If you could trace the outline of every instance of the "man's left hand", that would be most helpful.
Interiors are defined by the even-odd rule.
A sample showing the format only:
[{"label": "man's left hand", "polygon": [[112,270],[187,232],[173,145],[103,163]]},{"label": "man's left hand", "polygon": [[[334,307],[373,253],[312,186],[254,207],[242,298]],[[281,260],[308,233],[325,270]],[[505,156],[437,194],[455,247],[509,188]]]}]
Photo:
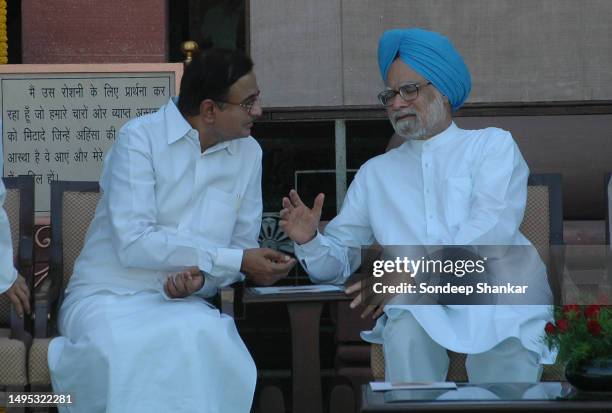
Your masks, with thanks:
[{"label": "man's left hand", "polygon": [[[391,298],[391,297],[378,294],[372,294],[372,296],[365,296],[367,287],[362,287],[362,281],[359,281],[346,287],[345,292],[348,296],[357,293],[356,297],[350,302],[350,308],[354,309],[363,304],[365,307],[361,314],[361,318],[365,318],[372,313],[372,318],[375,319],[381,316],[384,311],[384,307]],[[367,281],[366,283],[363,285],[367,285]]]},{"label": "man's left hand", "polygon": [[196,292],[202,288],[204,283],[204,278],[198,268],[192,267],[183,271],[169,275],[164,285],[164,289],[167,296],[171,298],[184,298]]},{"label": "man's left hand", "polygon": [[18,274],[17,278],[13,284],[5,293],[15,308],[19,317],[23,319],[24,311],[26,314],[30,314],[30,292],[27,284],[24,277]]}]

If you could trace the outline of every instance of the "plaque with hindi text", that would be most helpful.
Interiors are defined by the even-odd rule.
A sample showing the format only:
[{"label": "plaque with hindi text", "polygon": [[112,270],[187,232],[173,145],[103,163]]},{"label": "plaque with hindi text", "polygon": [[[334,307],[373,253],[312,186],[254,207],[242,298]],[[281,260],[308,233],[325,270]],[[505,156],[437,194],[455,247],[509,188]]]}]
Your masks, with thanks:
[{"label": "plaque with hindi text", "polygon": [[46,215],[49,210],[50,183],[54,180],[98,181],[100,175],[104,157],[117,138],[120,129],[124,123],[133,118],[155,112],[175,94],[182,74],[182,64],[114,64],[108,65],[13,65],[0,68],[0,101],[2,113],[2,136],[3,176],[31,175],[35,176],[36,192],[36,211],[38,215]]}]

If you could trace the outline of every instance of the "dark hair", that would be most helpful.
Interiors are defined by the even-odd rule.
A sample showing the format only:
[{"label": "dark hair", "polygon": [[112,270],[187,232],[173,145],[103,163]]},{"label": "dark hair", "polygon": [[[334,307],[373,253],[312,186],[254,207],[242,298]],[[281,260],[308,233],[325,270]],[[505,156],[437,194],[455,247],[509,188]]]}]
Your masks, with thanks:
[{"label": "dark hair", "polygon": [[225,100],[230,87],[239,79],[251,71],[253,66],[253,61],[240,50],[208,49],[195,55],[191,63],[187,65],[181,80],[178,107],[183,116],[194,116],[199,114],[201,102],[207,99],[218,100]]}]

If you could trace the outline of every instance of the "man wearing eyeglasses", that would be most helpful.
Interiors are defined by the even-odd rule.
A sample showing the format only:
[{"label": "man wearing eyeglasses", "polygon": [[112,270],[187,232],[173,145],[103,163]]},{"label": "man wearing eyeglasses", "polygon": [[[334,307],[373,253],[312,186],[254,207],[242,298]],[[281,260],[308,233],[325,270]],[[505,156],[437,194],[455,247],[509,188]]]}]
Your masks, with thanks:
[{"label": "man wearing eyeglasses", "polygon": [[[519,231],[526,200],[528,168],[510,133],[500,129],[462,130],[452,121],[452,113],[461,107],[471,91],[471,76],[463,60],[448,39],[437,33],[419,29],[386,31],[380,40],[378,52],[379,69],[386,87],[378,96],[396,132],[404,141],[399,147],[366,162],[357,173],[347,193],[339,215],[330,222],[322,235],[317,230],[323,203],[323,194],[317,195],[312,209],[305,206],[294,190],[283,201],[280,225],[295,242],[296,255],[314,282],[343,283],[360,266],[360,247],[378,242],[382,246],[444,246],[531,245]],[[550,315],[548,306],[408,305],[400,304],[394,299],[387,305],[367,305],[361,316],[372,314],[379,319],[373,331],[361,333],[365,340],[383,345],[387,382],[445,381],[449,365],[447,349],[467,354],[466,368],[470,382],[537,382],[541,373],[541,364],[554,363],[554,357],[540,337]],[[535,252],[516,263],[516,273],[523,272],[533,279],[547,304],[552,298],[546,279],[545,267]],[[359,281],[346,289],[347,294],[363,291]],[[364,291],[351,302],[352,309],[363,303]]]},{"label": "man wearing eyeglasses", "polygon": [[249,412],[256,381],[256,366],[237,332],[234,321],[203,299],[214,296],[219,288],[247,278],[257,284],[268,285],[286,276],[296,261],[276,251],[258,248],[262,211],[261,187],[262,151],[250,134],[254,121],[262,112],[252,60],[239,51],[210,50],[197,55],[186,69],[182,78],[179,98],[170,101],[157,112],[130,121],[121,128],[118,139],[106,157],[100,181],[102,195],[65,295],[58,321],[61,336],[52,341],[49,348],[49,363],[54,391],[74,394],[74,405],[61,407],[81,412],[144,412],[161,411],[184,412]]}]

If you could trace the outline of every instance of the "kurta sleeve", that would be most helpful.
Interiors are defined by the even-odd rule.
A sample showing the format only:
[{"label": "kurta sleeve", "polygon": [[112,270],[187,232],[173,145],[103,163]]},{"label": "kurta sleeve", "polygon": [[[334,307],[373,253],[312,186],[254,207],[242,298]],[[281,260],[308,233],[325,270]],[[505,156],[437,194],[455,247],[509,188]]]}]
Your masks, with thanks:
[{"label": "kurta sleeve", "polygon": [[122,129],[105,166],[105,173],[102,179],[109,216],[113,245],[121,265],[169,272],[178,271],[190,266],[196,266],[202,271],[218,277],[233,277],[239,272],[243,251],[239,248],[216,248],[199,245],[196,238],[159,225],[156,220],[157,215],[155,190],[156,178],[153,164],[151,144],[147,135],[141,128],[126,126]]},{"label": "kurta sleeve", "polygon": [[[17,278],[17,272],[13,265],[13,252],[11,236],[8,218],[3,206],[6,192],[2,179],[0,179],[0,293],[3,293],[11,287]],[[2,169],[2,154],[0,150],[0,172]]]},{"label": "kurta sleeve", "polygon": [[510,133],[504,132],[503,136],[494,136],[486,141],[474,173],[470,211],[468,219],[461,224],[451,243],[457,245],[513,245],[522,220],[526,203],[529,169]]},{"label": "kurta sleeve", "polygon": [[366,164],[357,173],[348,190],[340,212],[327,226],[324,231],[325,235],[318,233],[314,239],[303,245],[295,244],[295,252],[300,262],[308,273],[311,280],[316,283],[324,282],[338,284],[342,283],[361,265],[361,246],[370,245],[374,242],[374,237],[369,223],[367,197]]}]

